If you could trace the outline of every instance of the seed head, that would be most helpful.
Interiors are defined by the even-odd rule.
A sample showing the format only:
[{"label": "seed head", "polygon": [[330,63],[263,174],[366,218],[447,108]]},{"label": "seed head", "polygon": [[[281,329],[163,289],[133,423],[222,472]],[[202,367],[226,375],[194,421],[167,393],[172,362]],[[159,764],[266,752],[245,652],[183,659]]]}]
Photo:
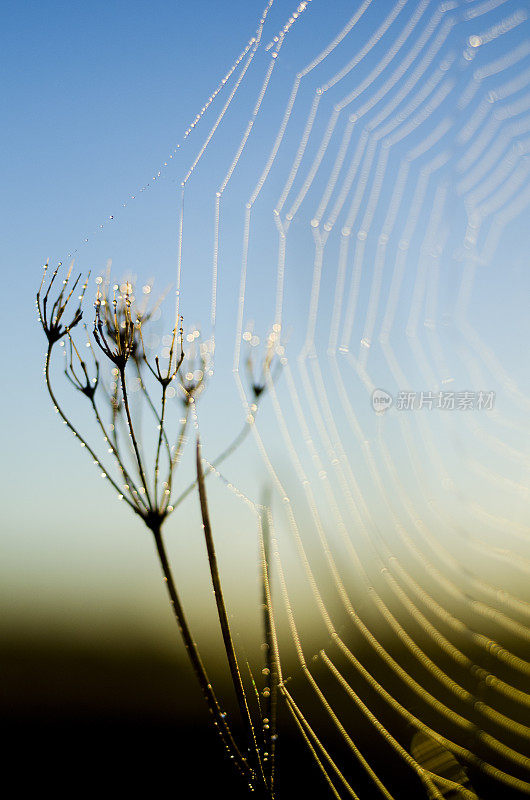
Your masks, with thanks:
[{"label": "seed head", "polygon": [[49,266],[48,260],[44,266],[44,274],[36,298],[40,321],[46,336],[51,347],[79,323],[82,318],[82,303],[88,280],[88,276],[82,287],[78,305],[70,322],[65,325],[61,321],[71,298],[81,278],[80,273],[74,283],[67,289],[73,270],[73,260],[63,283],[62,287],[51,309],[48,308],[50,292],[62,265],[60,263],[54,271],[46,292],[42,298],[42,294]]}]

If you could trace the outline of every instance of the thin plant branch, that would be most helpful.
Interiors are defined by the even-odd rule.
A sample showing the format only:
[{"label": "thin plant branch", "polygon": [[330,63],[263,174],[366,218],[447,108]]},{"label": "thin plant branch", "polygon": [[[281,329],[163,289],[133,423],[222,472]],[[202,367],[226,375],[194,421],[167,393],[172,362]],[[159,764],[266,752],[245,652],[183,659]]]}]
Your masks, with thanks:
[{"label": "thin plant branch", "polygon": [[143,487],[145,491],[148,504],[151,511],[155,511],[151,498],[143,464],[138,444],[135,433],[129,406],[126,384],[125,370],[120,368],[120,377],[123,401],[130,434],[136,458],[137,464]]},{"label": "thin plant branch", "polygon": [[222,636],[228,663],[242,720],[250,750],[253,746],[258,769],[265,782],[265,776],[253,725],[243,684],[231,633],[220,579],[216,554],[211,527],[201,460],[200,442],[197,438],[196,453],[196,462],[200,507],[208,559]]},{"label": "thin plant branch", "polygon": [[120,488],[106,470],[101,460],[71,422],[63,411],[56,397],[52,388],[50,376],[50,366],[52,349],[53,345],[49,344],[45,359],[45,382],[51,399],[53,404],[63,421],[81,444],[93,458],[95,464],[102,468],[104,477],[107,478],[120,497],[130,506],[135,513],[140,513],[139,511],[128,498],[124,497]]},{"label": "thin plant branch", "polygon": [[252,778],[253,773],[245,758],[241,753],[235,742],[224,712],[222,711],[192,635],[178,594],[162,536],[161,526],[154,525],[152,531],[159,560],[173,612],[189,658],[210,712],[213,717],[224,744],[239,770],[248,778]]},{"label": "thin plant branch", "polygon": [[274,788],[275,774],[275,757],[277,734],[277,692],[279,679],[274,651],[271,585],[270,580],[270,527],[268,518],[269,510],[268,497],[261,511],[261,523],[260,540],[262,555],[261,580],[263,621],[265,645],[265,664],[264,673],[267,678],[267,686],[263,693],[263,728],[265,752],[268,753],[267,762],[268,766],[267,777],[271,792]]}]

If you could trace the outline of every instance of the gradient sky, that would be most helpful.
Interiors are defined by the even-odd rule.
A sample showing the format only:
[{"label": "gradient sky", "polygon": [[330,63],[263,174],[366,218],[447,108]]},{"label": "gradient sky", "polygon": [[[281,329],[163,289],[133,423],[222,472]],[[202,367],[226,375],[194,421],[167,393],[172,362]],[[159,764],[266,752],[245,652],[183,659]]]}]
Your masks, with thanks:
[{"label": "gradient sky", "polygon": [[[117,276],[136,273],[141,281],[153,278],[160,289],[175,281],[181,182],[236,80],[238,70],[185,142],[184,132],[255,31],[263,2],[23,2],[5,2],[2,23],[3,122],[0,137],[4,162],[0,213],[4,228],[3,374],[7,384],[1,398],[4,424],[2,474],[4,497],[3,594],[18,621],[23,617],[49,625],[54,616],[69,626],[105,623],[109,608],[120,609],[126,625],[153,627],[165,602],[148,537],[112,496],[55,418],[42,381],[44,339],[35,318],[34,295],[46,257],[54,264],[74,254],[78,268],[102,275],[110,257]],[[223,199],[215,383],[205,398],[200,427],[210,456],[220,451],[246,418],[231,377],[245,205],[271,150],[296,74],[337,35],[360,3],[312,1],[288,31],[247,147]],[[448,59],[443,69],[455,86],[447,102],[433,109],[387,167],[384,198],[389,197],[406,152],[449,118],[449,133],[437,152],[450,151],[449,166],[431,181],[412,247],[414,270],[436,192],[446,185],[451,198],[457,180],[458,132],[497,84],[521,80],[501,109],[527,98],[529,58],[524,56],[501,77],[486,78],[464,112],[455,104],[476,69],[485,68],[529,42],[523,3],[509,1],[477,18],[465,14],[479,4],[454,3],[454,25],[440,56]],[[497,489],[502,478],[521,483],[528,467],[510,456],[509,448],[520,446],[520,426],[527,418],[525,403],[513,398],[508,380],[449,329],[441,335],[455,389],[495,389],[502,417],[493,430],[478,416],[479,434],[457,424],[449,445],[444,424],[432,421],[434,441],[460,494],[454,503],[482,502],[492,478],[472,475],[462,453],[479,463],[483,455]],[[187,188],[183,254],[182,310],[186,325],[198,325],[208,336],[215,194],[245,130],[271,58],[262,46]],[[245,323],[252,319],[263,336],[274,320],[277,242],[272,210],[290,168],[316,88],[359,51],[394,5],[390,0],[374,0],[357,27],[301,87],[284,143],[255,210]],[[523,199],[492,260],[480,269],[470,300],[470,319],[524,395],[528,390],[528,209]],[[310,223],[331,172],[345,127],[341,121],[308,201],[293,224],[285,286],[285,326],[294,363],[305,341],[315,253]],[[242,562],[248,566],[245,587],[253,586],[253,515],[220,485],[211,484],[217,529],[227,551],[227,576],[239,581]],[[466,210],[461,194],[446,204],[434,247],[442,246],[439,323],[450,327],[462,274]],[[408,1],[399,20],[338,91],[325,96],[307,151],[313,157],[337,101],[380,64],[419,6]],[[377,347],[370,357],[375,384],[390,391],[427,389],[416,353],[405,338],[406,311],[397,309],[396,351],[411,385],[396,385]],[[206,580],[197,533],[198,510],[188,503],[183,534],[175,520],[171,547],[191,599],[195,574]],[[316,348],[325,355],[330,330],[340,235],[329,243],[318,318]],[[258,502],[262,488],[271,478],[251,442],[226,475]],[[518,171],[527,169],[529,148],[521,111],[521,132],[511,132],[498,156],[491,150],[513,121],[505,114],[486,151],[492,153],[491,174],[514,145]],[[280,474],[289,480],[295,472],[270,404],[263,409],[263,430]],[[348,372],[347,387],[370,442],[377,442],[378,428],[366,387]],[[341,442],[356,464],[362,450],[341,406],[329,371],[325,372]],[[271,6],[262,43],[272,42],[296,6],[283,0]],[[399,460],[404,434],[390,416],[382,421],[384,441]],[[318,467],[304,448],[305,434],[293,428],[294,447],[318,488]],[[469,39],[508,20],[513,28],[473,50]],[[508,492],[495,511],[522,521],[524,492],[512,503]],[[416,185],[407,186],[393,236],[397,248]],[[375,246],[367,252],[359,303],[368,304]],[[419,464],[429,471],[422,430],[414,421],[411,435]],[[363,466],[359,479],[369,505],[379,514],[377,494]],[[299,504],[302,523],[311,513],[303,507],[301,487],[294,479],[288,490]],[[403,481],[417,501],[412,472],[403,470]],[[373,225],[380,232],[387,208],[376,208]],[[410,300],[415,272],[406,269],[404,286]],[[498,438],[497,455],[489,459],[488,432]],[[402,49],[406,55],[422,33],[421,24]],[[287,421],[296,419],[283,383]],[[377,93],[391,71],[391,67],[367,91]],[[436,495],[440,476],[433,468],[431,492]],[[426,18],[435,13],[437,3],[426,3]],[[525,180],[512,197],[524,196]],[[363,336],[360,321],[353,340]],[[427,68],[419,87],[432,75]],[[474,137],[486,129],[486,117]]]}]

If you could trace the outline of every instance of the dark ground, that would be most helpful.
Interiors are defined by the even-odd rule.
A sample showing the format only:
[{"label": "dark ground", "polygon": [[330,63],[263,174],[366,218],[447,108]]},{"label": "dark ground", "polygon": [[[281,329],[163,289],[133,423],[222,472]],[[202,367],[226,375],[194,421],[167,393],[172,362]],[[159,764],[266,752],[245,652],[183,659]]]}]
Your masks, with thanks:
[{"label": "dark ground", "polygon": [[[236,799],[249,797],[222,753],[188,664],[173,662],[166,655],[154,652],[66,645],[56,642],[45,645],[40,641],[3,641],[0,651],[0,709],[4,731],[2,754],[4,786],[12,775],[17,789],[7,797],[33,797],[49,791],[54,798],[76,798],[88,795],[125,797],[132,795],[208,798],[225,796]],[[325,799],[332,796],[283,708],[278,770],[282,798],[308,797]],[[402,769],[379,737],[358,726],[355,740],[382,777],[397,800],[421,800],[426,795],[409,770]],[[336,739],[317,709],[316,722],[324,740],[333,742],[333,753],[345,770],[361,800],[382,797],[363,776],[352,757]],[[471,774],[476,789],[484,800],[514,800],[518,795]],[[346,701],[329,689],[335,707],[348,717]],[[293,692],[303,700],[307,691],[302,683],[292,682]],[[356,720],[351,718],[348,731],[356,731]]]}]

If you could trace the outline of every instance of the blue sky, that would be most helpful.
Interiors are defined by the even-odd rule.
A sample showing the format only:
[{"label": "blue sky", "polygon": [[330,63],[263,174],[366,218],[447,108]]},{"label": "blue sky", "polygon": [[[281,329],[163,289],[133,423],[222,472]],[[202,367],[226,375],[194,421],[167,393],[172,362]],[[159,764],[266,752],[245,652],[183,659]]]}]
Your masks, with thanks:
[{"label": "blue sky", "polygon": [[[185,143],[182,136],[255,30],[263,6],[260,2],[126,2],[5,3],[2,29],[3,121],[0,137],[4,163],[0,210],[4,230],[4,329],[10,343],[2,350],[7,387],[2,396],[5,437],[2,481],[6,492],[8,590],[15,608],[27,609],[41,592],[55,609],[76,602],[98,618],[108,601],[126,607],[140,586],[148,609],[165,600],[148,589],[157,576],[149,541],[96,477],[55,419],[42,382],[43,338],[35,319],[33,297],[45,258],[55,263],[74,252],[78,268],[102,275],[110,257],[118,275],[132,272],[162,288],[175,281],[181,182],[238,76],[237,70]],[[237,431],[244,417],[232,376],[245,204],[268,159],[296,73],[334,38],[361,3],[312,1],[288,31],[249,141],[222,201],[215,391],[206,394],[200,425],[212,455]],[[465,233],[465,202],[455,194],[458,132],[493,88],[526,73],[528,57],[483,82],[464,113],[455,105],[474,71],[502,58],[528,41],[527,21],[472,51],[468,39],[520,14],[523,3],[510,2],[477,18],[465,19],[467,4],[454,4],[454,25],[442,50],[453,92],[402,145],[398,143],[387,166],[385,190],[373,217],[374,230],[381,232],[393,187],[406,154],[447,118],[451,129],[436,153],[451,151],[450,163],[431,180],[411,247],[414,270],[438,189],[448,184],[450,196],[433,248],[448,240],[440,269],[440,321],[451,317],[462,274],[461,244]],[[270,54],[261,48],[187,188],[183,252],[182,308],[186,325],[198,325],[208,336],[215,195],[244,132],[270,62]],[[274,320],[277,242],[272,211],[291,166],[316,89],[360,50],[395,4],[389,0],[375,0],[355,29],[301,87],[286,136],[254,211],[244,324],[253,320],[263,336]],[[471,295],[470,318],[511,376],[528,388],[523,364],[528,332],[528,227],[521,223],[528,208],[521,206],[491,262],[479,275]],[[291,228],[285,279],[285,325],[294,364],[306,337],[313,274],[314,248],[310,222],[331,173],[346,123],[341,119],[314,183]],[[314,158],[336,103],[382,62],[419,6],[408,1],[396,23],[347,79],[323,98],[305,157]],[[237,558],[226,568],[234,572],[242,551],[252,564],[251,515],[218,485],[211,491],[218,505],[220,535]],[[395,345],[411,386],[397,386],[378,348],[370,356],[373,380],[395,393],[401,388],[428,389],[415,352],[410,349],[404,334],[407,310],[398,308]],[[332,316],[340,237],[330,237],[321,289],[316,348],[325,354]],[[468,347],[450,329],[443,341],[458,388],[493,388],[502,396],[504,378],[485,368],[485,386],[476,387],[460,353]],[[256,497],[270,477],[254,446],[248,443],[240,461],[228,469],[229,478]],[[294,467],[270,402],[263,412],[263,429],[280,474],[290,478]],[[346,384],[370,440],[378,435],[365,386],[348,372]],[[344,448],[357,457],[359,446],[329,373],[325,372]],[[304,449],[305,434],[297,428],[296,414],[284,382],[285,410],[297,448],[312,480],[318,478],[318,468]],[[357,112],[368,95],[377,92],[422,35],[421,21],[394,61],[352,107]],[[271,7],[262,42],[273,41],[296,6],[281,1]],[[393,233],[396,251],[424,159],[413,167]],[[358,303],[367,308],[376,246],[368,241]],[[200,569],[201,548],[175,536],[174,551]],[[454,470],[470,431],[455,431],[456,450],[447,453],[449,471]],[[525,416],[508,391],[502,414],[517,425]],[[403,446],[400,429],[389,426],[388,443],[398,454]],[[507,445],[517,443],[518,434],[502,426],[495,431]],[[411,301],[416,271],[405,270],[404,292]],[[519,169],[527,163],[524,132],[507,139],[506,153],[515,140],[524,142]],[[363,128],[357,126],[344,162],[348,164]],[[523,102],[529,86],[523,82],[513,93],[513,102]],[[300,485],[289,487],[305,521]],[[386,280],[376,322],[380,326],[390,280]],[[445,446],[444,428],[433,422],[435,440]],[[497,463],[512,478],[517,468],[508,459]],[[362,339],[362,313],[355,320],[354,341]],[[420,88],[435,71],[437,56],[418,84]],[[366,479],[366,495],[377,507],[376,492]],[[197,525],[197,510],[190,503],[188,524]],[[436,12],[436,3],[425,3],[425,20]],[[490,146],[512,121],[505,117]],[[388,94],[397,91],[422,56]],[[322,442],[317,447],[324,461],[330,456]],[[469,473],[464,467],[458,476],[466,487]],[[318,424],[313,419],[312,436],[318,441]],[[480,231],[485,237],[496,215]],[[418,453],[423,435],[415,431]],[[501,164],[503,150],[489,170]],[[403,478],[416,491],[411,474]],[[367,209],[369,185],[361,210]],[[470,495],[481,491],[471,482]],[[158,168],[169,163],[158,180]]]}]

